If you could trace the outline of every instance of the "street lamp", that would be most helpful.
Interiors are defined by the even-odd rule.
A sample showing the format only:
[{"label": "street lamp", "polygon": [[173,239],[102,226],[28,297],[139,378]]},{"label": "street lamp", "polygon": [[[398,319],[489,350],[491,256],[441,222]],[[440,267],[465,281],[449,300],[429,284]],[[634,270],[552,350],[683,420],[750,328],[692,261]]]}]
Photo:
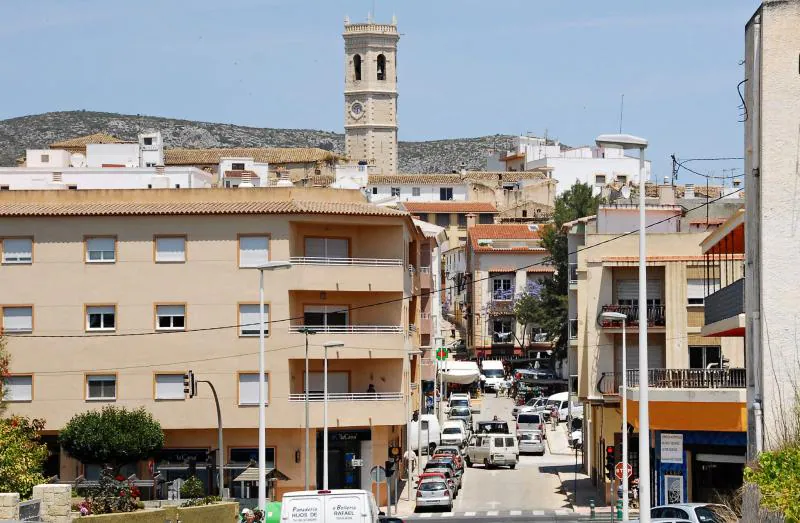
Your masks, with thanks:
[{"label": "street lamp", "polygon": [[[438,354],[438,350],[444,345],[444,337],[438,336],[434,338],[434,353],[436,365],[436,380],[434,390],[434,415],[441,426],[442,421],[441,416],[442,418],[441,406],[437,394],[441,395],[443,385],[441,373],[441,363],[436,355]],[[421,458],[421,451],[420,456]]]},{"label": "street lamp", "polygon": [[623,516],[622,521],[629,521],[629,508],[628,504],[629,496],[629,488],[627,471],[628,469],[628,441],[627,418],[627,403],[626,399],[627,391],[627,367],[626,328],[627,316],[621,313],[608,311],[602,313],[601,317],[605,319],[622,322],[622,381],[620,389],[620,393],[622,406],[622,460],[623,476],[622,480],[623,502]]},{"label": "street lamp", "polygon": [[264,271],[271,271],[291,268],[291,263],[284,261],[275,261],[258,266],[259,274],[259,391],[258,399],[259,425],[258,469],[259,476],[258,487],[259,509],[264,510],[266,506],[266,414],[265,351],[265,319],[264,280]]},{"label": "street lamp", "polygon": [[[411,415],[413,407],[411,400],[412,381],[411,376],[411,365],[415,355],[421,355],[423,352],[419,350],[408,351],[409,362],[408,385],[406,419],[406,452],[405,456],[408,456],[408,452],[412,451],[410,427]],[[411,494],[413,487],[412,471],[408,465],[407,470],[409,488],[408,493],[408,500],[412,499]],[[421,453],[419,437],[419,430],[418,432],[418,449],[420,449],[420,460],[421,458]],[[421,425],[421,421],[418,417],[417,426]],[[421,389],[418,389],[418,394],[421,399]],[[421,401],[420,402],[419,416],[421,416]],[[411,459],[407,459],[407,465],[411,463]]]},{"label": "street lamp", "polygon": [[308,335],[316,335],[316,331],[307,327],[304,327],[298,331],[305,334],[305,369],[304,382],[305,426],[305,454],[304,458],[305,466],[304,480],[305,490],[309,491],[310,461],[310,439],[309,406],[309,344]]},{"label": "street lamp", "polygon": [[323,398],[324,402],[323,411],[324,424],[323,435],[323,490],[328,490],[328,471],[329,467],[328,434],[328,349],[344,347],[344,343],[337,341],[331,341],[323,344],[324,350],[324,387]]},{"label": "street lamp", "polygon": [[639,326],[639,489],[640,523],[647,523],[651,521],[650,512],[651,504],[650,493],[650,471],[649,396],[647,326],[646,249],[645,170],[645,150],[648,144],[647,139],[625,134],[598,135],[596,142],[599,147],[606,146],[624,149],[639,149],[639,155]]}]

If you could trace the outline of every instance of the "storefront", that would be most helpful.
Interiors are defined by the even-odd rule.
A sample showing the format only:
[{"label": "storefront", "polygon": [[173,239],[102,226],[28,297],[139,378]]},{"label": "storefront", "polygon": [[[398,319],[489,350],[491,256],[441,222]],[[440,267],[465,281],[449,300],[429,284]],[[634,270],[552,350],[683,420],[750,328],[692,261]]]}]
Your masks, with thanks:
[{"label": "storefront", "polygon": [[[369,469],[372,463],[372,435],[370,429],[356,429],[340,430],[329,430],[328,447],[328,488],[333,489],[369,489],[371,485],[369,477]],[[323,459],[317,459],[317,484],[323,486],[323,477],[324,463]],[[321,430],[317,435],[317,456],[322,457],[324,453],[323,434]],[[353,466],[353,459],[363,460],[363,466]]]}]

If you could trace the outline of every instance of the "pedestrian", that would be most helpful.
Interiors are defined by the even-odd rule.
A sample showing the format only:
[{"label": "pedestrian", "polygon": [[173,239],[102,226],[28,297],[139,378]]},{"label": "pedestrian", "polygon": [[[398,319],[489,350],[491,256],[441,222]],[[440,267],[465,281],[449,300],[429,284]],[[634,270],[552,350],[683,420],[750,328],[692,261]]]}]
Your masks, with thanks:
[{"label": "pedestrian", "polygon": [[376,393],[376,388],[375,390],[374,384],[370,383],[366,392],[369,393]]},{"label": "pedestrian", "polygon": [[410,449],[405,452],[404,456],[407,474],[407,479],[411,482],[413,472],[416,470],[417,460],[417,456],[415,452]]},{"label": "pedestrian", "polygon": [[244,523],[252,523],[254,520],[254,516],[253,511],[248,508],[244,508],[241,512],[241,522]]}]

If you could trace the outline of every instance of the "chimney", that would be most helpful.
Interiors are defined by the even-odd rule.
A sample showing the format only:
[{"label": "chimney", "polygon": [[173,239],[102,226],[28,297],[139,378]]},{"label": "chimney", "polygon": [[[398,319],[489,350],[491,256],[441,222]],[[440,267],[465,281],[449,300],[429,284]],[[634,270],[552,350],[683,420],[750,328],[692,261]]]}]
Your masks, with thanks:
[{"label": "chimney", "polygon": [[658,187],[659,204],[664,206],[675,205],[675,195],[674,186],[666,184]]},{"label": "chimney", "polygon": [[466,176],[467,173],[466,168],[464,164],[461,164],[460,169],[460,177],[462,181]]},{"label": "chimney", "polygon": [[477,215],[473,213],[468,213],[467,215],[466,213],[466,217],[467,229],[476,225],[476,219]]},{"label": "chimney", "polygon": [[684,198],[690,199],[695,198],[694,184],[690,184],[688,182],[685,186]]}]

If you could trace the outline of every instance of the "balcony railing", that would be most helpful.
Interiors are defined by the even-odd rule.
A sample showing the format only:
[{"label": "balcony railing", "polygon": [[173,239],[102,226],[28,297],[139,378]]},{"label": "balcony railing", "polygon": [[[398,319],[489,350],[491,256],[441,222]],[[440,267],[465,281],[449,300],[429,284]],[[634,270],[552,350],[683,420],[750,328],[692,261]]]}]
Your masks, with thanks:
[{"label": "balcony railing", "polygon": [[[374,393],[328,393],[328,402],[355,401],[396,401],[403,400],[404,396],[402,392],[378,392]],[[309,402],[324,402],[324,393],[313,392],[309,394]],[[298,394],[289,394],[289,402],[305,402],[305,394],[300,393]]]},{"label": "balcony railing", "polygon": [[577,339],[578,337],[578,319],[576,318],[571,318],[573,319],[569,319],[569,333],[570,339]]},{"label": "balcony railing", "polygon": [[493,300],[500,301],[506,301],[511,300],[514,296],[514,289],[506,289],[504,290],[492,290],[492,296]]},{"label": "balcony railing", "polygon": [[403,333],[403,327],[398,325],[328,325],[324,326],[308,325],[290,325],[290,332],[297,333],[302,332],[306,329],[319,333],[334,333],[357,334],[384,333]]},{"label": "balcony railing", "polygon": [[422,274],[429,274],[430,272],[430,267],[428,266],[420,266],[419,271]]},{"label": "balcony railing", "polygon": [[[746,387],[746,370],[742,368],[732,368],[728,369],[648,369],[648,377],[649,387],[661,389],[742,389]],[[622,384],[622,372],[608,372],[602,374],[597,387],[600,393],[606,395],[617,395]],[[639,387],[639,370],[627,370],[627,387]]]},{"label": "balcony railing", "polygon": [[745,281],[743,277],[711,294],[705,298],[704,316],[705,324],[709,325],[721,320],[738,316],[740,314],[744,313],[744,289]]},{"label": "balcony railing", "polygon": [[578,279],[577,263],[569,263],[569,283],[577,283]]},{"label": "balcony railing", "polygon": [[[601,312],[618,312],[626,315],[626,327],[637,327],[639,324],[639,305],[604,305]],[[664,327],[666,318],[664,305],[651,305],[647,307],[646,315],[647,313],[648,326]],[[622,320],[612,320],[601,318],[600,323],[603,328],[622,328]]]},{"label": "balcony railing", "polygon": [[290,257],[290,263],[298,265],[322,265],[345,266],[403,266],[403,259],[362,258],[338,258],[316,257]]},{"label": "balcony railing", "polygon": [[493,344],[514,344],[515,340],[513,333],[509,332],[495,332],[491,334]]}]

